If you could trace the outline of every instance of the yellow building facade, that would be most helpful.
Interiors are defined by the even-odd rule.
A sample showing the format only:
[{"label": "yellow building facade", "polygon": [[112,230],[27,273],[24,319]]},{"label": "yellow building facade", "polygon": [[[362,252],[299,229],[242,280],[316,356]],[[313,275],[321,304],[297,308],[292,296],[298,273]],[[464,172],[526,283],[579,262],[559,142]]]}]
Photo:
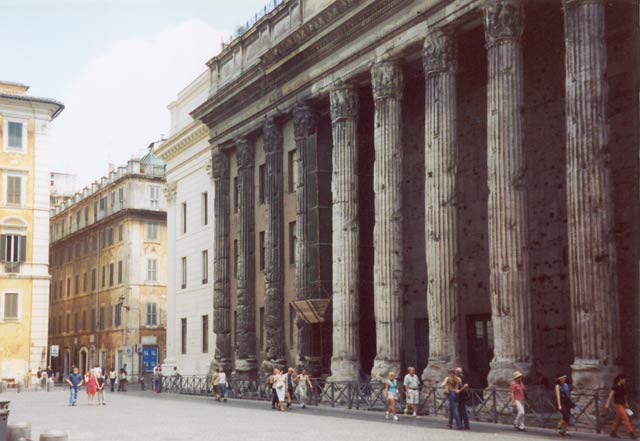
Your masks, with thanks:
[{"label": "yellow building facade", "polygon": [[49,125],[65,107],[55,100],[27,95],[28,86],[0,81],[0,379],[14,384],[20,381],[29,382],[30,375],[40,367],[45,368],[47,361],[49,273],[48,268],[49,224],[49,175],[48,162],[49,150],[48,139]]},{"label": "yellow building facade", "polygon": [[150,152],[142,158],[129,161],[126,165],[110,171],[108,175],[74,195],[72,199],[53,209],[51,221],[51,270],[50,344],[59,347],[59,356],[53,360],[53,370],[66,375],[72,366],[78,366],[82,373],[97,365],[107,369],[125,367],[133,380],[142,372],[148,372],[165,357],[166,337],[166,269],[167,263],[166,238],[165,164]]}]

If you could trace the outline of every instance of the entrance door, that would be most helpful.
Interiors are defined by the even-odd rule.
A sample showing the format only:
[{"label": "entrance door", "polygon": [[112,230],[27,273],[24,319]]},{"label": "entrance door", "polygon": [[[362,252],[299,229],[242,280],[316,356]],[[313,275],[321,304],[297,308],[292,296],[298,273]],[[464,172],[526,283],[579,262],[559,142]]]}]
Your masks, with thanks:
[{"label": "entrance door", "polygon": [[490,313],[481,315],[472,315],[467,317],[467,333],[468,353],[470,385],[476,388],[484,388],[488,386],[487,378],[490,368],[490,363],[494,357],[493,332],[492,322]]},{"label": "entrance door", "polygon": [[158,364],[158,346],[144,346],[142,353],[142,360],[145,372],[152,372],[154,367]]}]

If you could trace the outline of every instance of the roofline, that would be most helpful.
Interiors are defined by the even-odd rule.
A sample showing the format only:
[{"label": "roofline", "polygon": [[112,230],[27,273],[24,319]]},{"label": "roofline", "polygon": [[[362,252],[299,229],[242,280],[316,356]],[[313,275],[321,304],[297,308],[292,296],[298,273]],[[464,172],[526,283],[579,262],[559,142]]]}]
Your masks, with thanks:
[{"label": "roofline", "polygon": [[51,117],[52,120],[56,118],[65,108],[64,104],[60,102],[53,99],[48,98],[31,96],[25,95],[17,95],[5,93],[0,92],[0,98],[13,99],[21,101],[34,102],[53,105],[58,107],[54,112]]}]

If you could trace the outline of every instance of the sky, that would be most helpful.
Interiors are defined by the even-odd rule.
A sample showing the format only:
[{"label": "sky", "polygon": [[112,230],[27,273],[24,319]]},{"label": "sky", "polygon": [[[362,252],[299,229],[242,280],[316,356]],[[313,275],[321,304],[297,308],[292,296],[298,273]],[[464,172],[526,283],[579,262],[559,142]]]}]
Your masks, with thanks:
[{"label": "sky", "polygon": [[268,4],[270,0],[0,0],[0,37],[4,54],[0,62],[0,79],[30,85],[28,94],[55,99],[64,103],[66,108],[52,123],[50,165],[52,171],[76,174],[78,187],[83,187],[107,173],[109,164],[122,165],[133,156],[141,156],[149,144],[169,134],[170,116],[166,106],[177,97],[178,93],[207,68],[205,62],[219,52],[222,41]]}]

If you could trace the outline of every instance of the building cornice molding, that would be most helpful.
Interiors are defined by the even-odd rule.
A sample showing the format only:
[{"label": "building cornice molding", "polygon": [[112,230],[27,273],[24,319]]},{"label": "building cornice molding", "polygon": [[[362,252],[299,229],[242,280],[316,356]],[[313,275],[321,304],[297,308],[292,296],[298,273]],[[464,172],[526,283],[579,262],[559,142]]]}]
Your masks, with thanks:
[{"label": "building cornice molding", "polygon": [[166,162],[174,158],[181,153],[201,140],[206,139],[209,133],[207,126],[198,121],[194,121],[169,138],[161,147],[156,154]]}]

